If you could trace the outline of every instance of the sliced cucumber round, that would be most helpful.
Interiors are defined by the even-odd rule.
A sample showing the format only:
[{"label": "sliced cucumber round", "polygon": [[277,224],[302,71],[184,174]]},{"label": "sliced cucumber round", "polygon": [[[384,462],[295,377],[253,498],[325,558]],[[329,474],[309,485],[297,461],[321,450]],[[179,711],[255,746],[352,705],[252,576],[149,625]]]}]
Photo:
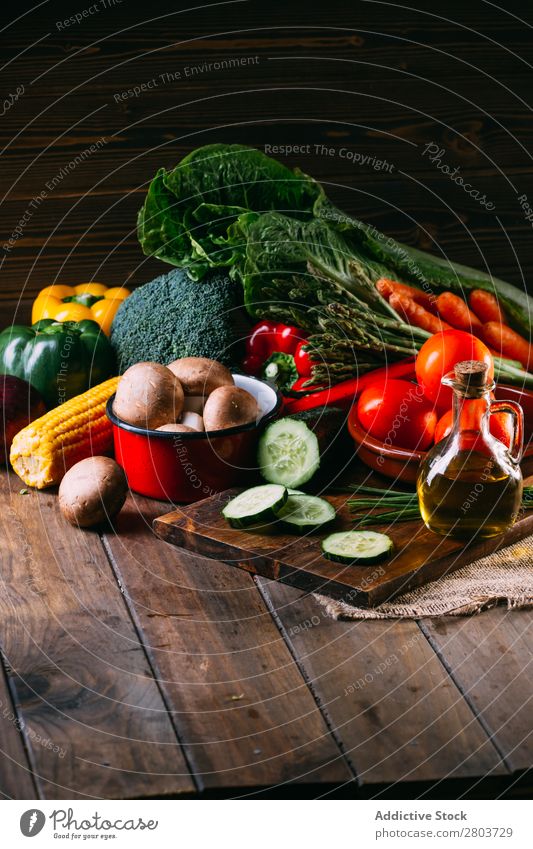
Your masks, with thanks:
[{"label": "sliced cucumber round", "polygon": [[336,512],[333,506],[326,500],[318,497],[305,494],[290,495],[284,505],[276,512],[283,525],[292,532],[303,532],[319,528],[335,519]]},{"label": "sliced cucumber round", "polygon": [[309,481],[320,466],[320,456],[318,440],[314,433],[309,429],[305,423],[291,418],[284,418],[274,422],[267,427],[261,437],[259,444],[258,460],[261,473],[265,479],[271,483],[280,484],[290,488],[295,488]]},{"label": "sliced cucumber round", "polygon": [[251,525],[268,523],[276,520],[276,511],[280,509],[287,500],[287,490],[283,485],[268,484],[254,487],[243,492],[228,502],[221,512],[230,525],[235,528],[244,528]]},{"label": "sliced cucumber round", "polygon": [[386,535],[381,533],[369,531],[349,531],[331,534],[322,541],[322,552],[324,557],[335,562],[346,564],[353,564],[368,565],[390,557],[393,551],[393,541]]}]

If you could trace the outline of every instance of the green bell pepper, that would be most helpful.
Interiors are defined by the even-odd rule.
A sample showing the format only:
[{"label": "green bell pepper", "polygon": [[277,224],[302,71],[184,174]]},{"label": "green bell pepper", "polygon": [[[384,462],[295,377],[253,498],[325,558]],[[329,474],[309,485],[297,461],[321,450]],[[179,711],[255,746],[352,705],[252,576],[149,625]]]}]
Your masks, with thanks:
[{"label": "green bell pepper", "polygon": [[13,375],[25,380],[37,389],[44,399],[49,409],[57,406],[105,380],[115,372],[114,354],[109,341],[96,322],[89,320],[78,322],[57,322],[52,319],[42,319],[30,327],[14,325],[0,332],[0,373]]}]

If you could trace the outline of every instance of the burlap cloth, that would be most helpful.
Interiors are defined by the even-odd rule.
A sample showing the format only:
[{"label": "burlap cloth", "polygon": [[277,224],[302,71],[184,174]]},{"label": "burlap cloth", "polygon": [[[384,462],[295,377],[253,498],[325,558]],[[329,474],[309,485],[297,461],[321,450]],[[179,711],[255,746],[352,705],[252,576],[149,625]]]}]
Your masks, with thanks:
[{"label": "burlap cloth", "polygon": [[505,602],[509,609],[533,607],[533,535],[523,540],[423,586],[399,596],[372,609],[362,609],[316,594],[315,599],[324,607],[326,613],[334,619],[387,619],[402,618],[415,619],[442,615],[455,616],[477,613],[500,602]]}]

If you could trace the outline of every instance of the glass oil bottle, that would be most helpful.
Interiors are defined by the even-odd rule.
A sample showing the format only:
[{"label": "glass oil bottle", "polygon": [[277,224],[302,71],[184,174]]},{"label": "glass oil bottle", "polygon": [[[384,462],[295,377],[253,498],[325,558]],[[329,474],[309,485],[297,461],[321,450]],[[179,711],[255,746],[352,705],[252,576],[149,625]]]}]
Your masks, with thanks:
[{"label": "glass oil bottle", "polygon": [[[522,452],[523,436],[523,412],[519,405],[511,401],[492,401],[490,396],[495,384],[487,378],[487,364],[477,361],[464,361],[456,365],[454,371],[445,376],[442,382],[453,388],[453,427],[451,433],[429,451],[421,465],[417,481],[417,489],[421,514],[426,526],[436,533],[465,541],[488,538],[501,534],[515,522],[521,506],[523,483],[519,464]],[[513,431],[510,450],[490,433],[490,415],[496,412],[510,413],[513,418]]]}]

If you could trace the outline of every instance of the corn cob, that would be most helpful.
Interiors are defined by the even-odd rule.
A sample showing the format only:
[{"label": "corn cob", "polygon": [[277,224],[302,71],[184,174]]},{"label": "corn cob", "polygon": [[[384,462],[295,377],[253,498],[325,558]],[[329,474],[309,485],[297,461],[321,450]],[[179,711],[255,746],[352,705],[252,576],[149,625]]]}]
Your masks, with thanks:
[{"label": "corn cob", "polygon": [[79,461],[93,455],[98,455],[110,452],[113,445],[112,426],[105,413],[106,402],[116,390],[119,378],[114,377],[65,402],[31,423],[16,435],[11,446],[10,461],[15,471],[26,484],[40,489],[59,483],[67,470]]}]

